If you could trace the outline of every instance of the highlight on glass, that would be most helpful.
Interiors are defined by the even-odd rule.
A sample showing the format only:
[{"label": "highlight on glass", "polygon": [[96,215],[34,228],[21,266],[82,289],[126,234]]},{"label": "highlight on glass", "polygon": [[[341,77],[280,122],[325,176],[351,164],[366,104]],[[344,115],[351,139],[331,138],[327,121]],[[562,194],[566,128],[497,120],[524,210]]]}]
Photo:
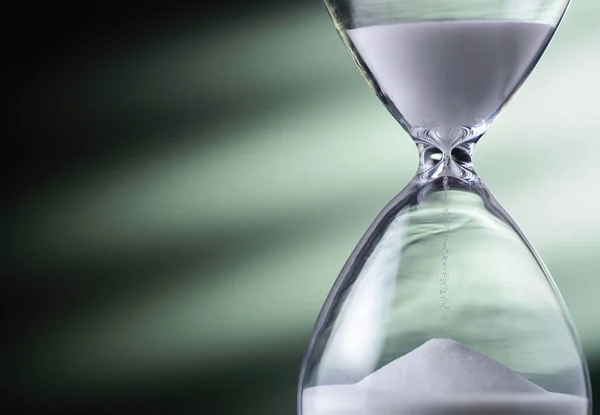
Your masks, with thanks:
[{"label": "highlight on glass", "polygon": [[569,0],[326,0],[326,6],[347,49],[383,104],[414,141],[420,157],[415,177],[382,211],[348,259],[325,302],[314,328],[301,369],[298,396],[298,415],[461,414],[589,415],[592,411],[589,375],[575,327],[547,268],[525,236],[476,173],[472,158],[474,147],[537,64],[567,11]]}]

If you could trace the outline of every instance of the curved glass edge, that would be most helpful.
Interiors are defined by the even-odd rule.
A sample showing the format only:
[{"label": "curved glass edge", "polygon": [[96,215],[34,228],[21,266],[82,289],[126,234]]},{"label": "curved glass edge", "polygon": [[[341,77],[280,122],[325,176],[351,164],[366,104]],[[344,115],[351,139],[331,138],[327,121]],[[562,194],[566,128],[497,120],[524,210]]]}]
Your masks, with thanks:
[{"label": "curved glass edge", "polygon": [[[532,72],[552,40],[570,5],[570,0],[526,0],[522,1],[502,0],[478,0],[456,2],[436,0],[426,0],[419,2],[408,0],[325,0],[326,7],[338,33],[354,62],[363,75],[368,84],[385,107],[411,137],[415,141],[435,142],[444,145],[452,139],[454,135],[459,134],[462,141],[476,142],[485,133]],[[406,97],[388,86],[394,83],[387,74],[385,79],[381,78],[382,66],[373,67],[365,59],[369,57],[364,55],[364,43],[362,53],[358,47],[361,42],[355,43],[351,36],[353,29],[369,26],[388,26],[397,23],[421,23],[428,22],[471,21],[475,22],[483,20],[498,22],[504,21],[513,22],[518,21],[541,24],[552,28],[544,39],[540,39],[539,48],[533,53],[535,48],[526,52],[532,52],[531,59],[521,70],[515,72],[516,77],[503,87],[506,93],[501,99],[490,101],[482,112],[475,116],[470,111],[458,113],[434,126],[417,112],[402,104]],[[449,126],[451,131],[449,138],[444,135]],[[383,67],[387,73],[389,69],[386,62]]]},{"label": "curved glass edge", "polygon": [[504,223],[514,231],[525,245],[537,263],[561,308],[562,317],[569,332],[579,358],[586,397],[589,403],[589,414],[592,410],[591,393],[591,386],[587,364],[579,338],[572,319],[569,314],[563,299],[547,268],[536,251],[512,219],[496,200],[488,189],[478,177],[468,181],[457,178],[439,177],[425,182],[418,176],[408,184],[406,188],[391,201],[377,217],[350,256],[335,282],[318,317],[302,363],[297,393],[298,401],[298,414],[302,415],[302,397],[307,381],[307,369],[315,344],[326,322],[330,317],[332,306],[339,298],[340,293],[353,284],[356,278],[356,274],[373,251],[386,229],[407,206],[419,206],[428,195],[450,189],[473,193],[479,196],[484,203],[487,211]]},{"label": "curved glass edge", "polygon": [[452,20],[514,20],[543,23],[558,27],[572,0],[459,0],[455,1],[437,0],[325,0],[326,6],[338,29],[343,29],[347,30],[367,26],[419,21]]}]

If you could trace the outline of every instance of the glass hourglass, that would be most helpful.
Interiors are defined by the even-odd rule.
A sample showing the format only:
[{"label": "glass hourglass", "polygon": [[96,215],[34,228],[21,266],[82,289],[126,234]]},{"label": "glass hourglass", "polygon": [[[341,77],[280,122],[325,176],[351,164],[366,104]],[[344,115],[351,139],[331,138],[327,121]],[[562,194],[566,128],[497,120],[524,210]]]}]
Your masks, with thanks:
[{"label": "glass hourglass", "polygon": [[553,280],[535,250],[475,172],[471,159],[473,148],[507,102],[531,72],[553,36],[568,7],[569,0],[325,0],[328,9],[345,45],[381,101],[417,144],[419,155],[418,173],[401,193],[388,204],[353,251],[327,298],[314,328],[301,369],[298,396],[298,415],[461,414],[530,414],[583,415],[591,413],[591,396],[588,371],[574,326]]}]

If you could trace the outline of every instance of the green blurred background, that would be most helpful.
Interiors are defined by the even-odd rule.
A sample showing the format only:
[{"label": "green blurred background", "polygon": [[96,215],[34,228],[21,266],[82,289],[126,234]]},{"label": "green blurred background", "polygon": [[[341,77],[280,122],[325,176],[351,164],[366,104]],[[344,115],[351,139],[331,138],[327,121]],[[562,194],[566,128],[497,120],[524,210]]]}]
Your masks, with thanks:
[{"label": "green blurred background", "polygon": [[[16,111],[7,119],[2,180],[6,183],[2,205],[4,325],[3,358],[5,403],[17,403],[22,412],[213,414],[295,414],[297,374],[312,325],[337,274],[362,234],[386,203],[409,181],[418,166],[414,145],[371,92],[342,45],[320,0],[306,2],[228,1],[209,7],[198,3],[141,7],[126,1],[74,7],[55,3],[30,9],[26,5],[6,16],[17,29],[9,36],[5,102]],[[573,315],[589,361],[596,390],[600,390],[600,281],[598,277],[600,230],[598,184],[600,144],[596,129],[600,91],[600,1],[575,0],[563,26],[532,76],[474,151],[477,171],[545,259]]]}]

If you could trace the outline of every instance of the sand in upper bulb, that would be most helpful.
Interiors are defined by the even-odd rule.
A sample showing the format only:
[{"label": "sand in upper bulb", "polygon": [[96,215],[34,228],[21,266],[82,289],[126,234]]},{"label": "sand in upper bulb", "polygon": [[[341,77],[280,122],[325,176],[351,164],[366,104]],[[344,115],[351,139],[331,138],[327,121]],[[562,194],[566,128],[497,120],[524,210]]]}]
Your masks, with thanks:
[{"label": "sand in upper bulb", "polygon": [[431,128],[446,127],[461,127],[470,128],[488,120],[507,100],[528,73],[542,49],[548,42],[554,30],[553,26],[536,22],[516,21],[473,20],[469,21],[425,21],[361,27],[348,30],[348,36],[383,93],[411,127]]}]

